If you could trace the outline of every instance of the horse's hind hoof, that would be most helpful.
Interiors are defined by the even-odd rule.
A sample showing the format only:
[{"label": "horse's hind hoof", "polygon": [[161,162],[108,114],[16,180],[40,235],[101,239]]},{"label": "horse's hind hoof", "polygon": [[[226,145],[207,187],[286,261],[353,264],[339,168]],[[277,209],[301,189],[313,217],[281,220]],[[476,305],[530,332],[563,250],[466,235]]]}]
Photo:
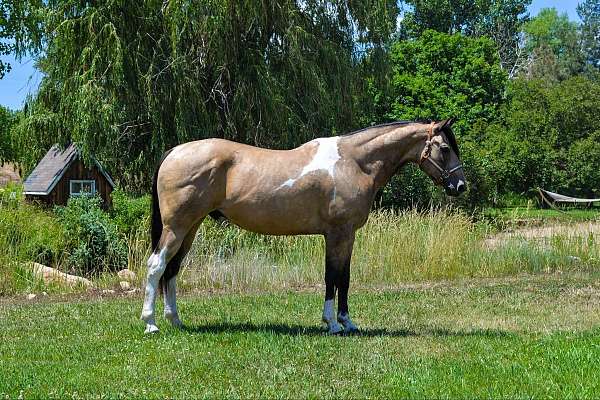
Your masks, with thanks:
[{"label": "horse's hind hoof", "polygon": [[144,332],[146,334],[154,334],[159,332],[159,328],[155,325],[153,324],[147,324],[146,328]]},{"label": "horse's hind hoof", "polygon": [[345,328],[344,331],[344,335],[352,336],[354,335],[358,335],[360,334],[360,330],[356,327],[351,327],[353,328]]}]

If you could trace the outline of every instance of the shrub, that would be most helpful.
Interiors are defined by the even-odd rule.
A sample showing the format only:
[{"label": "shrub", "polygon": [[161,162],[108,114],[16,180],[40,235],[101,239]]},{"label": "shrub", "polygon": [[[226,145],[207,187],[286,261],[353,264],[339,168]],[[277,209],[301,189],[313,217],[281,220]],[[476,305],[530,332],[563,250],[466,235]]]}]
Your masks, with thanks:
[{"label": "shrub", "polygon": [[116,190],[112,193],[113,207],[112,212],[113,218],[120,232],[128,237],[140,229],[146,229],[149,225],[151,206],[151,197],[147,195],[135,198],[131,197],[121,190]]},{"label": "shrub", "polygon": [[101,199],[94,197],[71,198],[66,207],[56,207],[56,211],[65,230],[69,242],[67,248],[68,254],[68,264],[74,272],[87,275],[108,270],[115,270],[126,266],[128,253],[125,240],[119,233],[116,225],[100,207]]},{"label": "shrub", "polygon": [[56,267],[62,262],[66,240],[64,230],[54,216],[49,212],[19,201],[10,193],[19,193],[9,189],[4,189],[0,197],[0,258],[0,295],[12,294],[19,290],[25,290],[33,284],[32,280],[24,266],[26,262],[33,261]]}]

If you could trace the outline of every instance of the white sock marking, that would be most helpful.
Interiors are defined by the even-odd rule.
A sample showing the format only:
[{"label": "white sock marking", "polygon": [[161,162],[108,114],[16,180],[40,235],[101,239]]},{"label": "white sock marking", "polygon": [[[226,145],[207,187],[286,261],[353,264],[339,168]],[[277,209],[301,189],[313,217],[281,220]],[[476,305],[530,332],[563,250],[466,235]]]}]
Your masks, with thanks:
[{"label": "white sock marking", "polygon": [[160,253],[151,255],[148,260],[148,270],[144,304],[141,318],[147,323],[146,333],[151,333],[159,330],[158,329],[155,324],[154,312],[154,308],[158,287],[160,277],[163,273],[166,267],[166,249],[162,249]]},{"label": "white sock marking", "polygon": [[342,327],[338,322],[335,317],[334,304],[334,299],[324,301],[323,315],[322,320],[328,325],[329,333],[334,334],[344,331]]},{"label": "white sock marking", "polygon": [[358,329],[356,325],[354,325],[350,318],[349,314],[344,315],[340,314],[337,316],[338,322],[340,322],[344,328],[345,331],[357,331]]},{"label": "white sock marking", "polygon": [[164,314],[165,318],[169,320],[173,325],[178,327],[182,325],[178,315],[177,307],[176,302],[176,277],[172,277],[167,283],[166,289],[166,293],[164,297]]}]

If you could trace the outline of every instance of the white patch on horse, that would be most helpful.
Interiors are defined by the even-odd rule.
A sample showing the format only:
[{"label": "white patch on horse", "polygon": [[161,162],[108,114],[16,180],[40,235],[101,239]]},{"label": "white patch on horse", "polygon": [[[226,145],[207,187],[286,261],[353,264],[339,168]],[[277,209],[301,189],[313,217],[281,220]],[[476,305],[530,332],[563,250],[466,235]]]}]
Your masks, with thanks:
[{"label": "white patch on horse", "polygon": [[312,141],[310,143],[316,142],[317,146],[317,150],[311,161],[303,168],[299,176],[295,178],[290,178],[280,185],[278,189],[285,187],[291,187],[300,179],[304,176],[314,171],[326,170],[330,176],[334,179],[334,200],[336,191],[335,184],[335,165],[340,158],[341,158],[338,149],[338,145],[339,137],[331,137],[329,138],[319,138]]},{"label": "white patch on horse", "polygon": [[324,301],[323,315],[322,318],[328,327],[328,332],[331,334],[336,334],[343,331],[342,325],[340,325],[335,317],[334,304],[334,299]]},{"label": "white patch on horse", "polygon": [[338,322],[340,322],[344,328],[345,331],[353,332],[358,330],[358,326],[354,325],[350,318],[349,314],[341,315],[343,314],[338,314]]},{"label": "white patch on horse", "polygon": [[166,249],[162,249],[159,254],[153,253],[148,260],[148,271],[146,288],[145,293],[145,297],[141,319],[147,323],[145,333],[153,333],[158,331],[158,328],[155,323],[154,312],[155,301],[157,294],[160,277],[161,277],[166,267]]},{"label": "white patch on horse", "polygon": [[456,187],[457,190],[460,190],[461,187],[465,185],[464,184],[463,180],[459,180]]},{"label": "white patch on horse", "polygon": [[449,183],[448,188],[451,189],[455,189],[455,186],[451,183]]},{"label": "white patch on horse", "polygon": [[181,328],[182,324],[179,318],[176,303],[176,277],[173,277],[166,283],[165,287],[166,289],[164,295],[164,315],[166,319],[170,321],[173,326]]}]

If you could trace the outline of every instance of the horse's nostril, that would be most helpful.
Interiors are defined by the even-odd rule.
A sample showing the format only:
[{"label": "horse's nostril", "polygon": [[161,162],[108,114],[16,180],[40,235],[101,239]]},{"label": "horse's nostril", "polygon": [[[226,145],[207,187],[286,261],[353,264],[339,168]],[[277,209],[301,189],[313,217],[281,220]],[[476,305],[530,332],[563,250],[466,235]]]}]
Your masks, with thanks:
[{"label": "horse's nostril", "polygon": [[460,193],[464,192],[466,190],[466,186],[464,182],[461,180],[459,180],[456,187],[456,190]]}]

